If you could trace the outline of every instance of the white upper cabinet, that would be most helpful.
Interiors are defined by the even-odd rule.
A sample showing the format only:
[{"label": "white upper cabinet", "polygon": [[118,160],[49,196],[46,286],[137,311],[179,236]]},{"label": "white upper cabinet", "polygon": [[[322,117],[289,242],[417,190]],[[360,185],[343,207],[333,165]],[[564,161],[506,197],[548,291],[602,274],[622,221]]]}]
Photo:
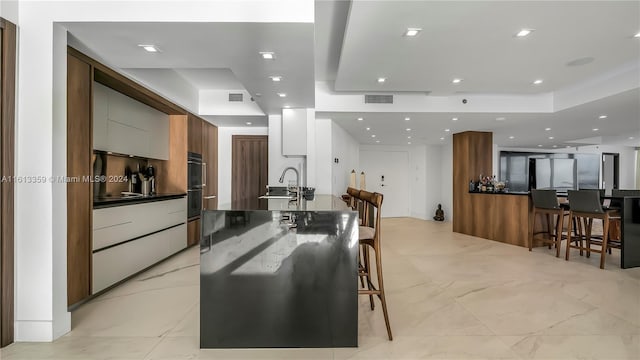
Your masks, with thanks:
[{"label": "white upper cabinet", "polygon": [[282,155],[287,156],[303,156],[307,155],[307,109],[282,109]]},{"label": "white upper cabinet", "polygon": [[155,159],[168,160],[169,156],[169,116],[116,91],[94,81],[93,116],[93,131],[94,149]]}]

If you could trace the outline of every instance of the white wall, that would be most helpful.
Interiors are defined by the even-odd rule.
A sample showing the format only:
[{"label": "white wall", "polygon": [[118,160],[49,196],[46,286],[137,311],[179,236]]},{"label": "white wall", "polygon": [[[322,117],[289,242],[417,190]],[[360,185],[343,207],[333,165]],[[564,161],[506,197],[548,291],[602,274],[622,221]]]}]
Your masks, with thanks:
[{"label": "white wall", "polygon": [[268,129],[265,127],[218,127],[218,204],[227,204],[231,203],[232,195],[232,135],[268,135]]},{"label": "white wall", "polygon": [[[359,164],[359,143],[341,127],[336,122],[331,122],[331,143],[330,145],[331,153],[329,161],[332,163],[331,178],[332,183],[331,188],[331,194],[338,196],[345,194],[348,186],[351,171],[354,170],[359,174],[358,168]],[[328,148],[326,144],[322,150],[326,152]],[[334,159],[338,158],[339,162],[335,164]]]},{"label": "white wall", "polygon": [[442,207],[445,213],[445,220],[450,222],[453,217],[453,147],[451,141],[441,147],[441,194],[441,201]]},{"label": "white wall", "polygon": [[410,216],[431,221],[438,204],[442,204],[447,221],[451,219],[452,187],[451,183],[452,175],[452,154],[447,155],[447,146],[431,145],[397,146],[373,145],[360,145],[360,151],[406,151],[409,156],[409,170],[407,174],[407,182],[410,186],[405,190],[409,193],[410,209]]},{"label": "white wall", "polygon": [[[66,52],[67,40],[56,27],[55,22],[90,21],[153,21],[314,22],[314,2],[310,0],[254,1],[223,1],[193,2],[187,6],[181,1],[151,2],[120,2],[116,7],[112,1],[71,2],[53,1],[18,1],[18,11],[11,11],[19,28],[16,140],[16,176],[49,176],[67,173],[61,155],[66,153],[66,139],[62,133],[66,126]],[[15,214],[15,234],[16,252],[15,341],[50,341],[70,330],[70,317],[66,307],[66,223],[59,214],[66,213],[66,187],[49,183],[35,184],[22,183],[16,185]],[[1,9],[5,14],[5,2]]]},{"label": "white wall", "polygon": [[333,151],[327,151],[333,148],[332,141],[332,121],[329,119],[315,119],[315,156],[316,154],[315,165],[316,169],[315,176],[315,186],[317,194],[333,194],[332,188],[333,178],[332,171],[334,163],[333,162]]},{"label": "white wall", "polygon": [[300,181],[303,186],[306,184],[305,169],[305,158],[300,156],[298,157],[286,157],[282,155],[282,115],[269,115],[269,125],[268,129],[269,139],[269,180],[268,185],[281,186],[287,186],[290,180],[295,182],[296,178],[294,171],[288,171],[285,176],[283,183],[279,183],[279,179],[284,169],[288,167],[293,167],[298,170],[300,177]]}]

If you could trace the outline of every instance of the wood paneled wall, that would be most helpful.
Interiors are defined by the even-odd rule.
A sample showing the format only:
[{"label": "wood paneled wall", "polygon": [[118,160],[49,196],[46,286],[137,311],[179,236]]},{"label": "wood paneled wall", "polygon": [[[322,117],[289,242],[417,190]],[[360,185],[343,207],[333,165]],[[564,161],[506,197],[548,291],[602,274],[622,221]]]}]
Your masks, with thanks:
[{"label": "wood paneled wall", "polygon": [[[0,70],[0,109],[0,176],[14,177],[15,112],[16,54],[16,28],[15,24],[0,18],[0,31],[2,38],[2,54]],[[13,342],[14,338],[14,186],[12,181],[0,183],[0,254],[1,258],[0,263],[0,348]]]},{"label": "wood paneled wall", "polygon": [[159,160],[151,160],[148,162],[157,168],[157,187],[156,191],[159,193],[185,193],[187,190],[187,143],[188,139],[187,132],[187,115],[170,115],[169,160],[165,161]]},{"label": "wood paneled wall", "polygon": [[[92,174],[92,89],[92,68],[90,64],[68,53],[67,77],[67,174],[70,178],[87,176]],[[92,226],[92,185],[88,182],[68,182],[67,187],[67,290],[68,307],[82,300],[91,294],[91,248]]]},{"label": "wood paneled wall", "polygon": [[493,152],[492,145],[492,133],[488,132],[469,132],[454,134],[453,138],[453,231],[479,237],[526,247],[528,238],[530,203],[529,197],[524,195],[488,194],[469,193],[469,184],[471,180],[477,181],[480,175],[491,176]]}]

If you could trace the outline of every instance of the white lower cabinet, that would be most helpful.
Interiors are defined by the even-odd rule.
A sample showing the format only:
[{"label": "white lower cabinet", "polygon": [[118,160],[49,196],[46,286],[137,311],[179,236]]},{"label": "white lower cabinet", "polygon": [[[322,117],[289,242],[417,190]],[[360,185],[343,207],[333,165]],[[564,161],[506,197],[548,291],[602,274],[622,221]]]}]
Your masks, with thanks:
[{"label": "white lower cabinet", "polygon": [[92,295],[124,279],[185,248],[186,248],[186,223],[175,227],[116,246],[99,251],[93,254],[93,278]]},{"label": "white lower cabinet", "polygon": [[163,259],[187,247],[187,198],[183,198],[98,209],[93,210],[93,242],[92,246],[93,256],[93,267],[92,295]]}]

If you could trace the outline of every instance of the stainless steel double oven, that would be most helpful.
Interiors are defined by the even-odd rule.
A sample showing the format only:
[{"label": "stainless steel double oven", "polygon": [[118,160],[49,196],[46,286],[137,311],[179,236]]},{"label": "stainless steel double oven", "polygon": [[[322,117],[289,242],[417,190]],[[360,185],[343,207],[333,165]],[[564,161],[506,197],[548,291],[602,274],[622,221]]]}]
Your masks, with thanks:
[{"label": "stainless steel double oven", "polygon": [[200,216],[202,205],[202,195],[204,183],[203,178],[203,174],[206,172],[205,165],[202,160],[202,155],[197,153],[188,152],[187,166],[188,178],[188,218],[190,219]]}]

